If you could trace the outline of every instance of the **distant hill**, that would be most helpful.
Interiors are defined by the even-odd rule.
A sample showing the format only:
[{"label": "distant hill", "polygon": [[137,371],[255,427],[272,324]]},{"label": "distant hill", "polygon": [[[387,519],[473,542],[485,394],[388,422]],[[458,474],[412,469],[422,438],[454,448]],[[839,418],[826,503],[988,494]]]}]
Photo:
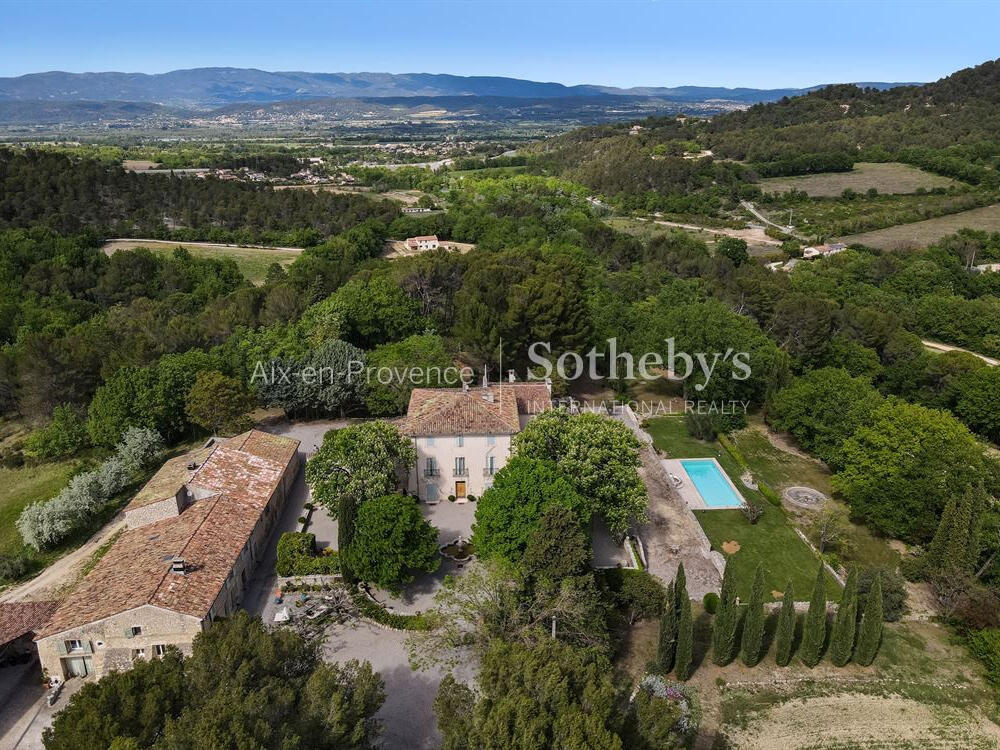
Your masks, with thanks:
[{"label": "distant hill", "polygon": [[[808,92],[813,89],[762,89],[685,86],[620,88],[594,85],[567,86],[559,83],[534,81],[505,77],[429,74],[271,72],[254,69],[217,67],[180,70],[159,74],[109,72],[87,73],[47,72],[0,79],[0,102],[37,101],[147,102],[172,107],[210,109],[238,103],[261,103],[318,98],[349,98],[469,96],[485,96],[535,99],[611,95],[644,96],[677,101],[721,100],[745,103],[774,101]],[[874,83],[862,85],[889,89],[898,83]]]}]

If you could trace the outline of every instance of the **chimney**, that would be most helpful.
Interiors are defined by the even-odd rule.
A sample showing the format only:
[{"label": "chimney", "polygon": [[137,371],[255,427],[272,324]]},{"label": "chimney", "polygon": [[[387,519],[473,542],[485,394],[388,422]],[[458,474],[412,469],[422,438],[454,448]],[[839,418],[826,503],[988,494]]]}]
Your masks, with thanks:
[{"label": "chimney", "polygon": [[515,370],[511,369],[508,372],[508,380],[511,384],[512,383],[516,382],[516,375]]},{"label": "chimney", "polygon": [[462,390],[467,393],[469,390],[469,383],[463,380],[462,383]]},{"label": "chimney", "polygon": [[493,391],[487,390],[483,393],[482,397],[486,402],[490,403],[494,403],[494,396]]},{"label": "chimney", "polygon": [[484,367],[484,370],[482,382],[482,386],[483,388],[487,388],[489,384],[488,377],[488,372]]},{"label": "chimney", "polygon": [[186,564],[184,559],[179,557],[175,557],[171,563],[171,572],[180,574],[181,575],[186,575]]}]

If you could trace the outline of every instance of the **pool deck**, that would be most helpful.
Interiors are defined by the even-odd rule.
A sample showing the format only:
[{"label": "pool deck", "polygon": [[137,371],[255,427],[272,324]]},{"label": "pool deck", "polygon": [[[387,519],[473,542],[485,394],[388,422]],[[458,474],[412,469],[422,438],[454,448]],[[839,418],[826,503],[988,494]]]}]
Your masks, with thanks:
[{"label": "pool deck", "polygon": [[695,484],[685,470],[682,462],[695,460],[700,461],[712,461],[721,475],[729,484],[737,497],[746,502],[742,493],[715,458],[706,457],[691,459],[661,459],[661,463],[670,476],[678,477],[681,481],[681,485],[675,488],[678,494],[692,510],[713,510],[734,509],[730,506],[711,506],[707,505]]}]

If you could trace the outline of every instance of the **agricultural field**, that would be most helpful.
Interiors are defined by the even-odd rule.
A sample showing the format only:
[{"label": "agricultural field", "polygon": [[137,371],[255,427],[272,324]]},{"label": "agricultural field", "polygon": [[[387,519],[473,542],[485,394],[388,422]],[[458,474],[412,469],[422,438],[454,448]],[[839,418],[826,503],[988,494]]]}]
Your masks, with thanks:
[{"label": "agricultural field", "polygon": [[263,281],[270,266],[276,262],[286,267],[291,264],[300,253],[301,249],[293,248],[267,247],[249,247],[232,245],[149,240],[113,240],[106,243],[101,249],[108,255],[118,251],[145,247],[155,253],[168,254],[178,247],[186,249],[192,256],[202,258],[217,258],[221,256],[234,260],[244,277],[252,283],[258,284]]},{"label": "agricultural field", "polygon": [[885,250],[895,250],[925,247],[945,236],[964,228],[991,231],[1000,231],[1000,204],[992,205],[922,221],[894,226],[879,230],[844,236],[840,240],[847,243],[858,243]]},{"label": "agricultural field", "polygon": [[793,190],[803,191],[812,197],[838,197],[846,188],[862,194],[872,188],[883,194],[903,194],[914,193],[919,189],[947,188],[959,184],[955,180],[924,171],[918,168],[896,162],[882,163],[872,163],[858,162],[851,172],[824,173],[792,177],[763,178],[759,183],[762,190],[767,193],[778,193]]}]

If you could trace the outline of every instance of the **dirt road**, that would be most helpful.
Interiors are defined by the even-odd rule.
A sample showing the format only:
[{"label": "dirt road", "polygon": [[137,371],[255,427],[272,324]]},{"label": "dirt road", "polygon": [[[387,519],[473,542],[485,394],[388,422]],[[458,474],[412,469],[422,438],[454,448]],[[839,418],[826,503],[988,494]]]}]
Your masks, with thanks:
[{"label": "dirt road", "polygon": [[990,366],[995,366],[1000,365],[1000,360],[993,358],[959,347],[929,340],[922,340],[922,344],[927,348],[939,352],[961,351],[970,354],[979,358],[985,362]]},{"label": "dirt road", "polygon": [[191,247],[221,250],[230,249],[251,249],[269,251],[276,251],[299,254],[303,252],[302,248],[274,246],[231,244],[161,240],[152,239],[114,238],[106,241],[102,249],[108,256],[119,250],[128,250],[143,247],[151,248],[160,247],[172,248],[179,247]]}]

